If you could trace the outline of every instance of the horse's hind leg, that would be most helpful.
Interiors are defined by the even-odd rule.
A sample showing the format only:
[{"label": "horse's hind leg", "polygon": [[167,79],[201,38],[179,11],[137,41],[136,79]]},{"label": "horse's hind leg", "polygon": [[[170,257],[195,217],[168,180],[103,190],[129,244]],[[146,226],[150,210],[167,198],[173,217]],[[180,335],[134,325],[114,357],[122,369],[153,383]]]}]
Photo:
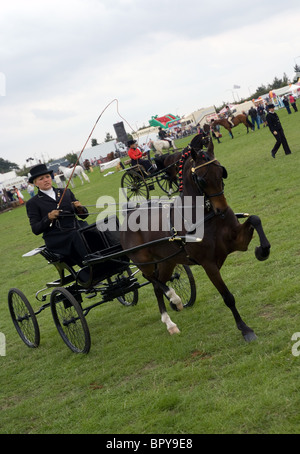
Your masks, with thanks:
[{"label": "horse's hind leg", "polygon": [[82,175],[85,180],[90,183],[90,180],[88,176],[83,172]]},{"label": "horse's hind leg", "polygon": [[152,277],[145,276],[153,285],[155,294],[157,299],[159,308],[161,315],[161,321],[166,324],[168,330],[171,335],[175,333],[179,333],[180,331],[175,323],[171,319],[167,312],[166,307],[164,301],[164,294],[169,300],[171,305],[177,310],[182,310],[183,306],[180,297],[176,294],[174,290],[161,282],[157,279]]},{"label": "horse's hind leg", "polygon": [[206,273],[211,281],[217,289],[221,295],[226,305],[231,311],[235,320],[237,327],[241,332],[245,340],[245,341],[249,342],[256,339],[256,336],[253,330],[249,327],[246,324],[242,319],[236,307],[235,303],[235,299],[233,295],[228,289],[223,280],[217,267],[212,268],[204,267]]},{"label": "horse's hind leg", "polygon": [[167,312],[166,307],[164,301],[164,293],[160,287],[153,283],[154,289],[155,294],[158,302],[159,308],[161,315],[161,321],[166,324],[166,326],[168,330],[171,335],[177,333],[181,332],[180,331],[177,326],[171,319]]}]

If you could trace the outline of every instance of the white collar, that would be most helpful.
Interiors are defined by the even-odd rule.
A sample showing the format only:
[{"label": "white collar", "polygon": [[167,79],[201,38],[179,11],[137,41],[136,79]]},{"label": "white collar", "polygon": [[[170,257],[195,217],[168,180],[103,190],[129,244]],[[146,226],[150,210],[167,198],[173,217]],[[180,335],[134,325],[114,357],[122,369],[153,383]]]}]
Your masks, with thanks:
[{"label": "white collar", "polygon": [[40,189],[41,192],[47,195],[53,199],[56,200],[56,194],[52,186],[49,190],[42,190]]}]

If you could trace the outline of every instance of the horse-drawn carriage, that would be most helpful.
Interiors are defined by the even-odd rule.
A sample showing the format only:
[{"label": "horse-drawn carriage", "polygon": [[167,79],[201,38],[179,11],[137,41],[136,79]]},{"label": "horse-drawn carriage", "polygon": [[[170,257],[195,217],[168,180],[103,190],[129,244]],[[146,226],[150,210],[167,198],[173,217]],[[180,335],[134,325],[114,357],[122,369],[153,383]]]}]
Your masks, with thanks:
[{"label": "horse-drawn carriage", "polygon": [[[90,333],[86,319],[87,314],[94,308],[108,301],[117,300],[123,305],[132,306],[137,304],[140,289],[150,282],[144,279],[138,279],[136,275],[139,271],[129,259],[127,255],[128,251],[122,249],[119,239],[119,226],[118,217],[109,218],[83,228],[79,232],[89,252],[85,259],[83,267],[78,270],[65,262],[63,257],[53,253],[44,246],[34,249],[23,256],[31,256],[40,254],[57,269],[59,276],[57,280],[47,283],[45,288],[37,291],[35,297],[42,304],[39,309],[35,311],[23,292],[17,288],[11,288],[8,293],[8,303],[11,316],[16,329],[23,342],[29,347],[34,348],[38,347],[40,343],[40,332],[37,317],[37,315],[50,306],[55,325],[64,342],[73,352],[82,353],[88,353],[91,345]],[[173,272],[171,280],[172,286],[180,297],[184,307],[193,305],[196,297],[195,283],[190,267],[178,265]],[[108,230],[104,227],[109,223],[109,225],[115,224],[115,229]],[[97,302],[91,303],[99,294],[100,298]]]},{"label": "horse-drawn carriage", "polygon": [[[51,263],[55,265],[59,273],[59,280],[50,283],[36,294],[38,300],[44,302],[49,295],[51,303],[46,303],[35,313],[24,294],[18,289],[10,289],[8,297],[11,315],[16,328],[23,341],[32,348],[39,345],[39,331],[36,315],[50,305],[55,324],[65,343],[75,352],[88,352],[90,347],[90,336],[85,318],[91,309],[103,303],[117,298],[122,304],[133,305],[137,303],[139,289],[148,283],[152,283],[162,319],[171,335],[180,331],[172,321],[166,311],[164,296],[168,298],[173,309],[180,310],[185,306],[193,305],[196,297],[195,282],[189,266],[194,265],[202,266],[211,281],[232,313],[237,326],[246,341],[253,341],[256,337],[254,331],[243,321],[236,307],[235,298],[223,280],[220,271],[228,255],[235,251],[246,251],[255,231],[258,235],[260,244],[255,249],[255,256],[260,261],[266,260],[270,253],[270,244],[265,234],[259,216],[243,213],[234,213],[228,204],[225,196],[223,179],[227,178],[227,172],[214,155],[213,144],[209,136],[207,149],[203,151],[204,138],[199,135],[192,140],[190,146],[181,152],[178,169],[181,213],[186,214],[190,208],[191,219],[195,220],[194,228],[188,229],[184,221],[179,229],[175,229],[175,204],[168,208],[164,202],[159,205],[148,203],[144,206],[138,203],[129,210],[121,229],[101,229],[99,224],[82,229],[81,234],[90,251],[84,262],[84,267],[76,271],[65,263],[61,257],[52,254],[43,247],[38,249],[33,253],[40,253]],[[143,216],[148,221],[148,228],[137,230],[129,228],[132,220]],[[84,296],[87,301],[101,293],[101,301],[85,305]],[[205,230],[202,238],[196,234],[200,223],[204,225]],[[139,269],[143,275],[144,282],[140,283],[135,276]],[[203,219],[198,220],[197,211],[200,205],[203,209]],[[177,158],[174,152],[172,156],[173,164]],[[140,208],[144,210],[142,216],[137,212]],[[158,230],[152,229],[152,225],[160,226]],[[167,220],[167,227],[163,227],[163,220]],[[144,184],[148,179],[140,177]],[[133,194],[140,194],[137,189]],[[245,222],[238,221],[245,218]]]}]

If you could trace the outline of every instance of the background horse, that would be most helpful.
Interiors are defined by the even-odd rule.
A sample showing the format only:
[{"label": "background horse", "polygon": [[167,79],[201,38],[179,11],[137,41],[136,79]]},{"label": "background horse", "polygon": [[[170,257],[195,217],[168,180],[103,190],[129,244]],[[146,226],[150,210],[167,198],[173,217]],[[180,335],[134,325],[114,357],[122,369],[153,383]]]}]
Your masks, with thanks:
[{"label": "background horse", "polygon": [[213,127],[216,125],[220,125],[222,126],[229,131],[230,136],[233,138],[232,129],[234,127],[235,127],[240,124],[244,124],[247,129],[247,133],[249,133],[249,126],[252,130],[253,124],[249,121],[246,115],[242,114],[237,114],[232,120],[234,126],[231,125],[229,121],[225,118],[221,118],[213,121],[211,125]]},{"label": "background horse", "polygon": [[[80,178],[82,186],[84,183],[83,178],[88,182],[90,183],[90,179],[89,178],[85,173],[83,169],[80,165],[77,165],[74,171],[72,178],[70,182],[72,187],[74,188],[74,184],[72,180],[73,180],[73,176],[77,176]],[[64,176],[66,180],[67,181],[68,181],[73,171],[73,168],[68,168],[63,166],[59,166],[59,170]]]},{"label": "background horse", "polygon": [[[174,231],[175,203],[167,214],[163,204],[157,207],[148,204],[148,229],[133,231],[129,229],[132,215],[135,220],[138,208],[129,212],[122,227],[120,240],[123,248],[127,249],[129,257],[141,270],[145,278],[152,283],[161,315],[161,321],[165,323],[170,334],[179,332],[177,325],[173,323],[166,310],[164,295],[170,300],[171,307],[181,311],[183,307],[180,299],[176,294],[174,290],[165,284],[170,280],[175,264],[202,265],[207,275],[222,297],[225,303],[231,310],[237,326],[246,341],[254,340],[256,336],[252,329],[245,324],[236,308],[234,295],[229,291],[221,276],[220,270],[228,255],[235,251],[243,251],[247,250],[255,229],[259,235],[260,245],[255,251],[256,259],[265,260],[269,255],[270,245],[264,233],[259,216],[247,215],[237,216],[228,205],[224,193],[223,178],[227,177],[226,169],[220,165],[213,153],[213,146],[211,138],[206,152],[201,151],[203,139],[196,136],[192,141],[189,148],[183,149],[179,173],[182,195],[181,200],[184,209],[186,203],[193,206],[193,220],[197,211],[197,204],[203,204],[203,199],[199,195],[204,196],[204,235],[202,239],[194,238],[194,242],[182,239],[186,234],[191,235],[185,224],[180,230]],[[167,240],[157,245],[153,244],[153,240],[159,240],[163,238]],[[130,248],[147,244],[150,244],[131,252]],[[155,231],[150,231],[153,224],[161,227]],[[239,217],[248,217],[244,223],[239,223]],[[143,218],[147,214],[143,206]],[[166,218],[169,224],[165,226]]]},{"label": "background horse", "polygon": [[[154,141],[150,141],[150,146],[153,147],[158,154],[163,154],[163,150],[169,150],[171,147],[172,145],[173,149],[173,150],[177,150],[176,146],[173,139],[169,139],[167,140],[162,140]],[[169,140],[170,140],[172,144],[171,146]]]}]

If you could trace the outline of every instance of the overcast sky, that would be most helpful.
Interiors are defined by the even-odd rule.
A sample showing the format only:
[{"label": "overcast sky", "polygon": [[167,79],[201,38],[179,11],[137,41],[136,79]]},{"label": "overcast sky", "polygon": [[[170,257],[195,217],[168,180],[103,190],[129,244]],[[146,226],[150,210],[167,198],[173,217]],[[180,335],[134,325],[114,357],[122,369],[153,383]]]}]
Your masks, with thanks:
[{"label": "overcast sky", "polygon": [[[99,115],[113,99],[118,99],[107,108],[100,119],[92,136],[102,143],[107,131],[115,136],[113,124],[123,120],[118,113],[130,124],[125,124],[126,131],[147,125],[152,116],[170,113],[181,116],[201,108],[249,96],[259,85],[271,83],[275,76],[281,78],[285,72],[292,79],[294,63],[300,64],[300,0],[253,0],[249,1],[223,0],[205,1],[193,0],[10,0],[2,4],[0,15],[0,120],[0,157],[23,166],[27,158],[45,159],[61,157],[70,152],[81,151]],[[240,89],[234,90],[233,85],[240,85]]]}]

